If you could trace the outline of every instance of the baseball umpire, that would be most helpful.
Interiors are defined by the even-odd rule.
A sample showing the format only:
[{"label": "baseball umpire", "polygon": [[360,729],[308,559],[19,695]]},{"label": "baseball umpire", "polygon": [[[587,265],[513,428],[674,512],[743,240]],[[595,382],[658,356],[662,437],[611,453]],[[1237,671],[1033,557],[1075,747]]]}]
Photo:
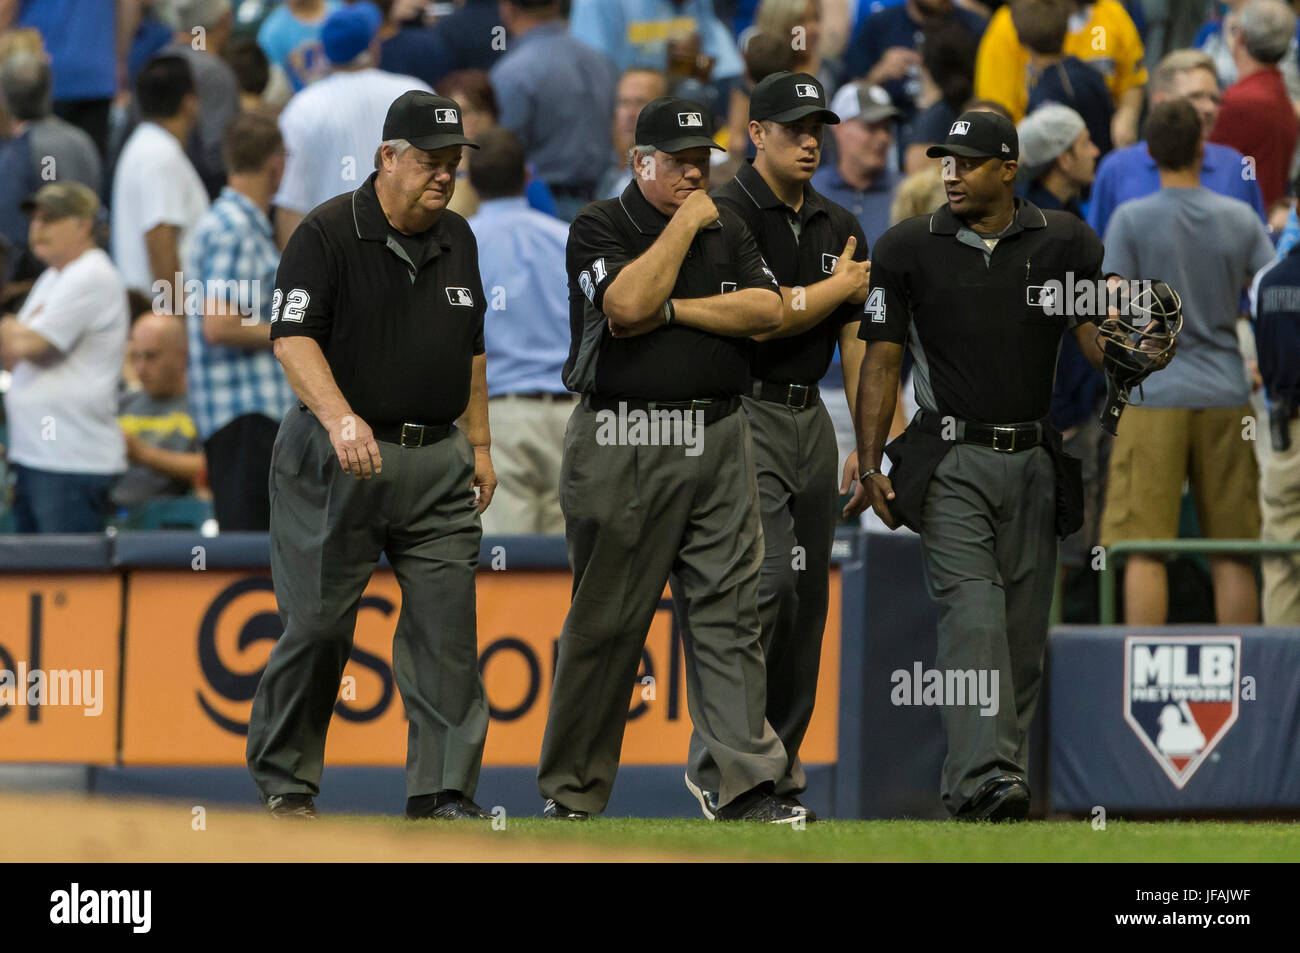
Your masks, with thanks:
[{"label": "baseball umpire", "polygon": [[[948,202],[931,215],[910,218],[884,233],[873,252],[870,294],[859,333],[867,343],[856,415],[861,477],[878,515],[891,527],[901,522],[920,532],[927,586],[938,607],[938,669],[997,673],[997,711],[984,715],[979,704],[946,704],[942,710],[948,748],[941,783],[942,802],[957,819],[1016,820],[1027,817],[1030,799],[1027,777],[1028,727],[1037,703],[1057,559],[1057,536],[1069,535],[1083,520],[1079,460],[1066,456],[1047,418],[1062,333],[1070,328],[1089,362],[1100,369],[1104,363],[1092,314],[1105,314],[1106,294],[1092,296],[1101,310],[1068,316],[1061,288],[1102,280],[1103,247],[1096,234],[1077,218],[1014,199],[1018,152],[1016,128],[994,113],[966,112],[954,122],[944,143],[930,147],[926,154],[941,157]],[[903,435],[884,448],[896,398],[900,362],[905,341],[914,359],[914,387],[920,410]],[[888,478],[879,470],[886,451],[894,466]],[[1168,362],[1167,353],[1152,361],[1156,368]]]},{"label": "baseball umpire", "polygon": [[[786,752],[764,717],[766,694],[757,604],[762,545],[758,492],[747,417],[737,411],[749,384],[749,337],[781,326],[781,301],[776,283],[742,221],[708,197],[712,122],[704,106],[685,100],[660,97],[644,107],[637,120],[632,181],[618,198],[589,204],[574,220],[567,249],[572,343],[564,371],[565,385],[584,396],[566,426],[560,492],[574,582],[571,607],[564,623],[538,772],[547,817],[579,820],[604,810],[615,778],[629,703],[649,627],[669,577],[690,621],[685,646],[688,705],[695,730],[719,769],[719,818],[779,822],[795,821],[803,810],[772,793],[786,769]],[[633,419],[667,422],[676,414],[693,439],[634,439]]]},{"label": "baseball umpire", "polygon": [[[843,350],[844,388],[853,407],[864,344],[858,337],[858,325],[868,293],[867,242],[855,215],[816,192],[808,182],[818,166],[825,123],[839,123],[839,117],[828,109],[821,83],[809,74],[780,71],[758,82],[750,99],[749,132],[758,152],[754,160],[741,166],[734,178],[712,193],[716,204],[742,217],[776,275],[783,299],[783,324],[778,331],[759,336],[751,358],[751,384],[742,401],[753,438],[765,549],[759,588],[759,608],[767,676],[767,718],[784,746],[789,764],[775,792],[795,802],[807,783],[798,753],[814,708],[823,631],[827,614],[830,555],[837,515],[839,462],[834,429],[817,387],[828,370],[837,342]],[[686,782],[707,817],[714,817],[719,770],[698,735],[692,739]],[[845,465],[843,483],[851,484],[858,471],[855,453]],[[849,510],[856,513],[865,507],[866,493],[860,489]]]},{"label": "baseball umpire", "polygon": [[381,552],[386,553],[403,593],[394,642],[393,671],[408,716],[407,817],[490,818],[473,801],[488,723],[486,697],[477,666],[475,579],[481,533],[479,512],[488,506],[496,482],[490,459],[483,328],[485,308],[475,238],[464,219],[447,210],[465,137],[455,101],[413,90],[393,101],[385,120],[376,170],[361,187],[318,206],[295,230],[282,256],[272,302],[273,347],[302,403],[286,415],[275,442],[270,475],[272,576],[284,630],[270,657],[254,701],[246,750],[250,770],[272,815],[314,816],[329,721],[351,647],[359,601]]}]

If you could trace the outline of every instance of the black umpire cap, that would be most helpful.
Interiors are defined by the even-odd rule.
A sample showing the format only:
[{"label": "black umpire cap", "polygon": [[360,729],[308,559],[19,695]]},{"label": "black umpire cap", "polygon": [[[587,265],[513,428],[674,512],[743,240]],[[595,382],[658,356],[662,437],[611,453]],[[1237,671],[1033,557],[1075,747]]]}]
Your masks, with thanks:
[{"label": "black umpire cap", "polygon": [[464,136],[460,105],[454,100],[418,90],[411,90],[402,94],[390,105],[384,123],[382,136],[384,141],[404,139],[420,150],[431,151],[454,145],[464,145],[476,149],[480,147]]},{"label": "black umpire cap", "polygon": [[666,154],[697,148],[707,147],[725,151],[722,146],[716,144],[710,136],[713,125],[712,116],[708,109],[698,102],[670,97],[662,97],[649,102],[639,114],[636,126],[635,144],[655,147]]},{"label": "black umpire cap", "polygon": [[981,111],[969,111],[961,114],[951,127],[943,143],[930,146],[925,153],[930,157],[953,155],[965,157],[995,157],[1004,161],[1019,160],[1019,145],[1016,127],[1011,121],[996,113]]},{"label": "black umpire cap", "polygon": [[754,87],[750,100],[749,121],[770,120],[779,123],[789,123],[811,115],[828,124],[838,124],[841,118],[828,108],[823,85],[811,74],[780,71],[767,76]]}]

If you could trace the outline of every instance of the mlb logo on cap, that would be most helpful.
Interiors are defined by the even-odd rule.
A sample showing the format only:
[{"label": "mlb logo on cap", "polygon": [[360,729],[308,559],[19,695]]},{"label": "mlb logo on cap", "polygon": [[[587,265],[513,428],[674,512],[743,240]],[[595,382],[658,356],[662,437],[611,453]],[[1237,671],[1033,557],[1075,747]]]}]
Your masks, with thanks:
[{"label": "mlb logo on cap", "polygon": [[797,95],[801,97],[817,99],[819,96],[817,88],[810,84],[798,84],[795,88]]},{"label": "mlb logo on cap", "polygon": [[702,114],[695,112],[689,112],[685,113],[678,113],[678,125],[684,127],[703,127],[703,123]]},{"label": "mlb logo on cap", "polygon": [[966,135],[969,131],[969,122],[963,121],[955,121],[950,130],[949,135]]},{"label": "mlb logo on cap", "polygon": [[436,111],[435,118],[438,123],[456,123],[458,120],[457,110],[450,108],[441,108]]}]

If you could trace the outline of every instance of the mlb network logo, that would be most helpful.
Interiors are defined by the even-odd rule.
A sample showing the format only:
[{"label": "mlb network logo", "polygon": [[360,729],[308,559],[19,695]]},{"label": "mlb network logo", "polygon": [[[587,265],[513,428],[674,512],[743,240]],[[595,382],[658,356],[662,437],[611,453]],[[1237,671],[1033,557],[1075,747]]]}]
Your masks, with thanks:
[{"label": "mlb network logo", "polygon": [[966,135],[969,131],[969,122],[965,121],[955,121],[949,130],[949,135]]},{"label": "mlb network logo", "polygon": [[1239,717],[1241,637],[1129,636],[1124,643],[1124,717],[1177,789],[1183,788]]},{"label": "mlb network logo", "polygon": [[703,127],[702,114],[697,112],[686,112],[677,114],[679,126],[684,127]]},{"label": "mlb network logo", "polygon": [[795,88],[796,93],[799,97],[808,98],[818,98],[817,88],[811,84],[797,84]]},{"label": "mlb network logo", "polygon": [[438,108],[435,112],[435,119],[438,124],[455,124],[458,120],[457,110],[453,108]]}]

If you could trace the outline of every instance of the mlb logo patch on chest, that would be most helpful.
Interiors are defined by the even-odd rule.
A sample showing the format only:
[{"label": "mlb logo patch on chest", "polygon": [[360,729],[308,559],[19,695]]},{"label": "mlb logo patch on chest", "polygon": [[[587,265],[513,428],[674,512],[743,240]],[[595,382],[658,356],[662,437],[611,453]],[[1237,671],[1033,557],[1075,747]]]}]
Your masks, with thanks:
[{"label": "mlb logo patch on chest", "polygon": [[838,255],[830,253],[823,253],[821,257],[821,265],[822,271],[826,274],[833,274],[838,261]]},{"label": "mlb logo patch on chest", "polygon": [[466,307],[474,307],[474,299],[469,289],[461,287],[448,287],[445,289],[449,303],[453,306]]},{"label": "mlb logo patch on chest", "polygon": [[1184,787],[1238,718],[1241,665],[1241,640],[1239,636],[1215,637],[1177,636],[1129,636],[1124,642],[1124,718],[1178,790]]}]

